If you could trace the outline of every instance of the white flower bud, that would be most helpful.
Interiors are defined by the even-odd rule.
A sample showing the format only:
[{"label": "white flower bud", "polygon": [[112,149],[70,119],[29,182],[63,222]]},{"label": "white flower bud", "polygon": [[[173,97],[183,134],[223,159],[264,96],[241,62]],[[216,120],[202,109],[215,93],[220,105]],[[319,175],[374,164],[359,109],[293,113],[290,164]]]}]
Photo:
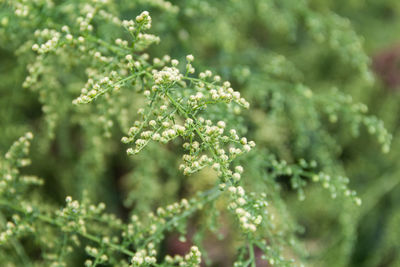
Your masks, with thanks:
[{"label": "white flower bud", "polygon": [[194,56],[190,54],[191,55],[187,55],[186,58],[187,61],[192,62],[194,60]]}]

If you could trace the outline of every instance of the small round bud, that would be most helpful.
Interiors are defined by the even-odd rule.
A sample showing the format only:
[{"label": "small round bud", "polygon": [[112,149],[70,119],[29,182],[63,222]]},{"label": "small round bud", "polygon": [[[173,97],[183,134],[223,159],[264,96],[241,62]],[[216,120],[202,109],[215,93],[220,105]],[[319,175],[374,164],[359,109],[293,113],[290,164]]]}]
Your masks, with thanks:
[{"label": "small round bud", "polygon": [[191,55],[187,55],[186,58],[187,61],[192,62],[194,60],[194,56],[190,54]]},{"label": "small round bud", "polygon": [[179,61],[175,59],[171,60],[171,65],[173,66],[177,66],[179,63]]}]

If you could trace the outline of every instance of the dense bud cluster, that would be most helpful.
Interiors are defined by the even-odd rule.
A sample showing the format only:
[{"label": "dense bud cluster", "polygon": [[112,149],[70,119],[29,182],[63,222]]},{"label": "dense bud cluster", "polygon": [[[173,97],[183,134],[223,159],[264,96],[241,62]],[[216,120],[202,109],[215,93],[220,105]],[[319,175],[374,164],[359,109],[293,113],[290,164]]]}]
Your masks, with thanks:
[{"label": "dense bud cluster", "polygon": [[24,167],[30,165],[31,161],[29,158],[27,158],[31,141],[33,137],[33,133],[29,132],[23,136],[18,139],[11,147],[7,153],[5,154],[4,161],[0,162],[0,195],[3,196],[15,197],[22,193],[25,188],[30,185],[39,185],[43,184],[43,180],[35,176],[25,175],[20,174],[19,168]]},{"label": "dense bud cluster", "polygon": [[146,250],[138,250],[140,251],[136,252],[131,261],[132,265],[131,265],[132,267],[145,266],[151,266],[155,264],[156,263],[156,259],[154,256],[156,255],[150,256],[148,256]]},{"label": "dense bud cluster", "polygon": [[[254,232],[257,230],[257,226],[261,224],[264,216],[268,214],[266,207],[268,206],[268,202],[262,201],[253,202],[253,200],[246,195],[244,189],[240,186],[237,187],[231,186],[227,189],[230,192],[232,201],[229,205],[229,207],[234,213],[238,218],[240,225],[244,232]],[[262,197],[265,198],[265,193]]]},{"label": "dense bud cluster", "polygon": [[176,256],[172,257],[168,255],[166,257],[166,261],[168,264],[180,266],[185,267],[199,267],[201,262],[201,253],[198,248],[199,247],[193,246],[190,248],[190,252],[183,257],[179,255],[174,255]]},{"label": "dense bud cluster", "polygon": [[179,81],[182,79],[182,75],[177,68],[173,67],[165,67],[160,71],[154,70],[153,73],[153,78],[155,82],[155,84],[171,84]]}]

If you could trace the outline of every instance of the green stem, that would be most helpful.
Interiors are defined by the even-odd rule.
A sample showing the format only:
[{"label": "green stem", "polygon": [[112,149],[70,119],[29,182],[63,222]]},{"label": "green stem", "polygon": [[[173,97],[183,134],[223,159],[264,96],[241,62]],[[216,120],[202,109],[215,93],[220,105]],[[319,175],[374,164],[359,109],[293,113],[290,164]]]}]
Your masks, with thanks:
[{"label": "green stem", "polygon": [[256,267],[255,255],[254,251],[254,247],[252,243],[249,243],[248,245],[249,249],[249,253],[250,259],[251,267]]}]

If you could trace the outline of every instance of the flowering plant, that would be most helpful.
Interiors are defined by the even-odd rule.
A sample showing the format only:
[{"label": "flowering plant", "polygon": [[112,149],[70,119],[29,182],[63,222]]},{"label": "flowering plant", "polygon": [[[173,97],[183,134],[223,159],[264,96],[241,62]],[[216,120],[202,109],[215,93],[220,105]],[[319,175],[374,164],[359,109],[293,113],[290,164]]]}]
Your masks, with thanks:
[{"label": "flowering plant", "polygon": [[[273,1],[253,0],[251,4],[238,1],[192,1],[174,4],[163,0],[109,1],[2,0],[1,18],[1,49],[10,53],[7,83],[0,88],[14,113],[0,115],[4,118],[2,149],[16,136],[22,135],[0,159],[0,260],[10,266],[198,266],[203,264],[210,266],[302,266],[322,261],[311,256],[331,252],[341,258],[331,266],[345,266],[350,263],[362,201],[353,188],[340,155],[349,145],[351,135],[365,138],[361,131],[365,127],[371,135],[375,135],[383,153],[389,153],[392,137],[380,119],[368,113],[367,106],[357,101],[350,91],[338,89],[345,78],[356,87],[371,87],[374,82],[362,41],[348,20],[331,11],[323,13],[305,1]],[[318,240],[325,251],[307,248],[311,241],[303,237],[305,225],[314,225],[298,215],[297,205],[314,219],[321,200],[330,203],[325,211],[339,222],[335,241]],[[307,71],[317,72],[318,67],[309,55],[322,56],[324,52],[334,56],[331,79],[310,76]],[[297,47],[298,57],[284,50],[289,45]],[[186,244],[187,249],[172,251],[175,243]],[[237,26],[234,18],[246,15]],[[227,10],[219,14],[220,5],[226,5]],[[28,155],[32,142],[32,166]],[[390,190],[398,185],[395,179]]]}]

